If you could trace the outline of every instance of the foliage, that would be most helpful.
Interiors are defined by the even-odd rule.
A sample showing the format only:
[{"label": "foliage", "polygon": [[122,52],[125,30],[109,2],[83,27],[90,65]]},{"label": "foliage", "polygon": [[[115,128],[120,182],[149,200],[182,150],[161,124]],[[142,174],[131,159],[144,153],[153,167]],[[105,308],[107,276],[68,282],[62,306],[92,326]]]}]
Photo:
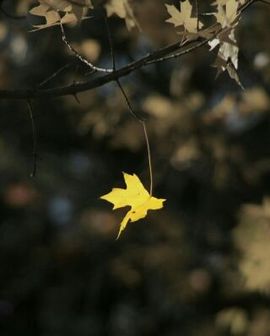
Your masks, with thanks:
[{"label": "foliage", "polygon": [[189,1],[190,0],[187,0],[183,2],[180,2],[180,11],[178,11],[176,7],[173,5],[166,5],[169,14],[170,14],[171,18],[166,21],[172,23],[175,27],[182,26],[183,26],[185,32],[194,33],[196,34],[198,32],[198,28],[201,29],[203,25],[201,21],[199,21],[198,17],[192,17],[192,6]]},{"label": "foliage", "polygon": [[[88,9],[92,7],[91,0],[74,1],[64,0],[39,0],[39,6],[33,8],[30,12],[31,14],[44,17],[47,23],[40,25],[34,25],[35,28],[40,29],[51,27],[60,23],[64,24],[66,23],[75,24],[81,21],[81,20],[85,15]],[[64,15],[60,16],[60,12],[64,12]]]},{"label": "foliage", "polygon": [[[181,44],[191,39],[201,36],[207,39],[212,51],[217,45],[219,48],[217,58],[214,64],[218,69],[218,73],[227,70],[230,76],[241,86],[237,72],[238,66],[238,49],[235,37],[235,29],[241,17],[241,9],[250,2],[246,0],[218,0],[213,3],[217,10],[212,14],[215,18],[217,24],[221,26],[216,29],[212,35],[210,32],[215,23],[210,27],[203,28],[203,24],[198,17],[198,11],[195,16],[191,16],[194,9],[189,0],[180,2],[180,11],[173,5],[166,5],[170,18],[166,21],[171,23],[176,27],[183,26],[182,34],[185,38]],[[31,10],[31,14],[44,16],[46,20],[46,24],[34,26],[39,29],[46,28],[56,24],[78,23],[85,14],[87,9],[93,6],[90,0],[79,2],[57,0],[50,1],[44,0],[40,0],[40,5]],[[136,26],[139,26],[135,17],[133,9],[128,0],[110,0],[105,6],[108,17],[115,14],[124,19],[129,30]],[[61,11],[65,13],[61,18],[60,14]]]}]

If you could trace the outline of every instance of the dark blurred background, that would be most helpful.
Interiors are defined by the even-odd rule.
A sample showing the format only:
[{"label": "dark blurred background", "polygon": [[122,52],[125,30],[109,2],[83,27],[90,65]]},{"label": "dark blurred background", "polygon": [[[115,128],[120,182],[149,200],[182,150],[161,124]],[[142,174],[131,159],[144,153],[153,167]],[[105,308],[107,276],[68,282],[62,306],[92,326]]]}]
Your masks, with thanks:
[{"label": "dark blurred background", "polygon": [[[270,6],[258,3],[249,8],[241,19],[237,32],[240,50],[240,64],[239,75],[246,90],[242,91],[225,73],[216,79],[216,71],[211,65],[216,57],[205,47],[181,58],[146,67],[121,80],[137,112],[147,119],[153,162],[155,196],[167,199],[164,209],[150,213],[145,219],[130,224],[119,240],[115,240],[124,211],[112,211],[110,205],[98,198],[114,187],[123,187],[122,171],[138,174],[146,186],[149,182],[146,147],[141,125],[129,112],[118,88],[114,83],[78,95],[79,103],[74,97],[39,99],[32,102],[37,135],[37,170],[35,179],[30,177],[33,167],[33,135],[27,101],[0,100],[0,335],[84,336],[191,335],[199,336],[230,335],[270,336],[270,107],[270,67],[269,22]],[[87,68],[71,55],[62,41],[59,27],[31,32],[31,17],[21,18],[29,10],[30,0],[1,1],[0,26],[0,89],[43,87],[57,86],[85,80],[92,76]],[[171,25],[164,22],[167,17],[163,1],[140,0],[134,2],[136,15],[143,32],[127,30],[124,21],[114,17],[109,20],[116,56],[117,68],[179,38]],[[109,67],[111,62],[107,33],[102,10],[97,10],[78,27],[65,28],[68,38],[81,54],[99,65]],[[50,82],[42,82],[62,66],[64,70]]]}]

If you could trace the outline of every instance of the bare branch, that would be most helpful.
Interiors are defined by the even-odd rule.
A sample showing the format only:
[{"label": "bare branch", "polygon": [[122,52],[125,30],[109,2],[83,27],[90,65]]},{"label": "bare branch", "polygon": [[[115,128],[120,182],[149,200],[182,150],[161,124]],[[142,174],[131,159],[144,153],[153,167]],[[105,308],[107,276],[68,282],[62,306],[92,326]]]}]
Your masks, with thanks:
[{"label": "bare branch", "polygon": [[[223,29],[217,24],[215,24],[210,27],[201,30],[199,35],[192,40],[185,40],[184,43],[177,42],[155,51],[145,56],[140,59],[130,63],[117,70],[109,69],[111,72],[101,76],[89,79],[88,81],[77,83],[65,86],[45,89],[36,88],[8,90],[0,90],[0,99],[31,99],[45,97],[49,97],[53,98],[70,95],[75,95],[82,92],[100,87],[108,83],[119,80],[121,78],[147,65],[163,61],[184,55],[193,51],[207,44],[207,42],[216,37]],[[260,2],[263,0],[248,0],[245,4],[240,7],[237,14],[239,15],[251,5],[256,2]],[[96,71],[101,70],[89,64],[87,60],[82,59],[81,61],[87,64],[88,66]],[[204,37],[204,32],[207,37]],[[73,52],[77,53],[74,49]],[[79,54],[77,57],[81,57]],[[68,44],[67,40],[65,43]]]},{"label": "bare branch", "polygon": [[54,79],[58,76],[65,70],[69,68],[74,64],[72,63],[69,63],[65,64],[65,65],[61,67],[57,70],[51,75],[40,83],[38,86],[40,88],[44,86],[49,82]]},{"label": "bare branch", "polygon": [[[48,89],[26,89],[0,90],[0,99],[29,99],[45,97],[59,97],[64,96],[71,95],[100,87],[106,84],[128,75],[133,72],[165,56],[173,53],[180,49],[180,43],[178,42],[171,45],[165,47],[145,56],[138,60],[130,63],[127,65],[111,73],[95,78],[90,79],[87,81],[73,84],[61,87],[52,88]],[[205,40],[200,37],[196,38],[198,39],[192,41],[188,41],[185,45],[183,49],[183,54],[185,54],[185,48],[189,48],[193,45],[193,50],[199,47],[201,42]],[[195,45],[198,44],[198,47]]]}]

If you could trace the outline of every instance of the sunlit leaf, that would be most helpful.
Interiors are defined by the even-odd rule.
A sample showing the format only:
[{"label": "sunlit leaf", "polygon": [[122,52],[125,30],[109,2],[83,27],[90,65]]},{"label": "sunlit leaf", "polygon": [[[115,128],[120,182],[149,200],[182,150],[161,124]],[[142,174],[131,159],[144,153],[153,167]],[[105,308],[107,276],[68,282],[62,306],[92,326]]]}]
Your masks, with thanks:
[{"label": "sunlit leaf", "polygon": [[159,199],[152,196],[149,193],[144,187],[140,180],[136,174],[131,175],[126,173],[123,173],[126,185],[126,189],[117,188],[113,188],[111,192],[107,194],[99,197],[113,204],[113,210],[123,207],[130,206],[131,208],[127,213],[121,222],[119,232],[117,238],[118,239],[121,233],[126,227],[129,222],[134,222],[146,217],[148,210],[157,210],[163,208],[163,203],[166,199]]},{"label": "sunlit leaf", "polygon": [[236,20],[238,16],[237,11],[239,6],[239,2],[236,0],[229,0],[225,1],[218,1],[213,5],[217,5],[217,12],[214,14],[218,23],[220,23],[223,28],[231,26]]},{"label": "sunlit leaf", "polygon": [[170,23],[171,23],[176,27],[183,26],[186,31],[190,33],[197,33],[198,29],[202,27],[203,25],[201,21],[199,21],[197,17],[192,17],[192,6],[189,0],[184,0],[186,1],[180,2],[180,12],[174,5],[170,5],[166,4],[166,6],[167,10],[171,17],[166,21]]},{"label": "sunlit leaf", "polygon": [[92,8],[92,4],[91,0],[39,0],[39,5],[31,9],[30,12],[33,15],[44,17],[47,23],[36,25],[33,26],[38,30],[46,28],[60,24],[60,23],[65,24],[76,24],[81,21],[86,14],[89,8]]}]

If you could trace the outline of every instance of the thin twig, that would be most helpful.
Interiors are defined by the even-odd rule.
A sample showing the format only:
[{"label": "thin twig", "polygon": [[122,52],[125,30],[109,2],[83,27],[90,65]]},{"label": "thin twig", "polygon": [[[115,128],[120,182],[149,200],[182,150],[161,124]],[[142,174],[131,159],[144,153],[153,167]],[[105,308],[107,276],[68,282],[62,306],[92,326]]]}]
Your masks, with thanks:
[{"label": "thin twig", "polygon": [[105,12],[104,19],[105,17],[105,22],[107,33],[108,39],[110,50],[111,57],[112,61],[112,67],[113,71],[116,71],[116,61],[114,47],[113,43],[112,36],[108,21],[108,18]]},{"label": "thin twig", "polygon": [[150,185],[149,192],[150,196],[152,196],[153,190],[153,171],[152,166],[151,149],[148,134],[148,133],[145,121],[143,121],[142,124],[144,132],[145,142],[146,140],[147,151],[148,165],[149,169]]},{"label": "thin twig", "polygon": [[126,102],[129,109],[129,110],[133,116],[135,118],[142,123],[144,122],[144,119],[135,112],[126,93],[122,85],[118,79],[117,78],[116,82],[125,99]]},{"label": "thin twig", "polygon": [[60,25],[62,36],[62,40],[73,54],[75,56],[82,62],[85,64],[93,70],[97,72],[101,72],[110,73],[114,71],[111,69],[101,68],[94,65],[90,62],[87,60],[74,49],[67,39],[67,37],[66,37],[63,25],[60,20]]},{"label": "thin twig", "polygon": [[47,84],[49,82],[54,79],[61,73],[65,70],[69,68],[74,64],[72,63],[68,63],[66,64],[57,70],[51,75],[40,83],[38,86],[38,88],[40,88]]},{"label": "thin twig", "polygon": [[37,129],[35,123],[32,103],[30,99],[28,99],[27,102],[28,107],[28,111],[31,123],[32,131],[32,156],[33,160],[32,167],[32,171],[30,175],[30,177],[34,177],[36,176],[37,168]]}]

